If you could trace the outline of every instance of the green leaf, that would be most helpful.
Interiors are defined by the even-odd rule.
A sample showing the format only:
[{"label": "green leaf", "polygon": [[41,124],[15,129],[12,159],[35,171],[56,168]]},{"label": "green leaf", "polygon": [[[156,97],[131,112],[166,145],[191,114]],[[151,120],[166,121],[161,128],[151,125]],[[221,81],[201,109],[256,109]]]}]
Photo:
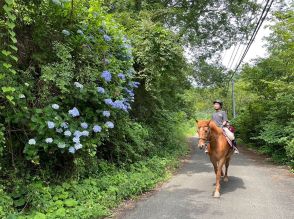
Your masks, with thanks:
[{"label": "green leaf", "polygon": [[69,207],[73,207],[77,205],[78,203],[76,200],[72,199],[66,199],[64,202],[65,205]]},{"label": "green leaf", "polygon": [[13,29],[15,26],[15,24],[11,22],[6,22],[6,26],[7,25],[9,29]]},{"label": "green leaf", "polygon": [[10,30],[8,30],[8,31],[11,37],[12,35],[12,37],[16,36],[16,33],[14,31]]},{"label": "green leaf", "polygon": [[17,62],[18,60],[19,59],[15,56],[11,55],[10,57]]},{"label": "green leaf", "polygon": [[3,63],[3,65],[6,69],[10,69],[8,68],[12,67],[12,65],[8,63]]},{"label": "green leaf", "polygon": [[20,207],[25,205],[26,201],[25,199],[21,197],[22,198],[20,198],[16,200],[14,200],[14,204],[16,207]]},{"label": "green leaf", "polygon": [[9,71],[10,72],[13,74],[16,74],[16,71],[14,69],[10,68]]},{"label": "green leaf", "polygon": [[46,215],[42,213],[38,212],[37,212],[35,216],[34,215],[33,219],[46,219]]},{"label": "green leaf", "polygon": [[4,56],[9,56],[11,53],[12,52],[5,50],[0,51],[2,52],[2,54],[6,55]]},{"label": "green leaf", "polygon": [[16,89],[13,87],[2,87],[2,91],[5,93],[10,92],[14,92]]},{"label": "green leaf", "polygon": [[7,5],[4,5],[3,8],[8,14],[12,9],[12,7],[8,7]]},{"label": "green leaf", "polygon": [[9,5],[13,4],[14,1],[12,0],[5,0],[5,2]]},{"label": "green leaf", "polygon": [[17,43],[17,39],[16,38],[11,36],[10,39],[14,42],[12,43]]},{"label": "green leaf", "polygon": [[9,47],[15,51],[17,51],[19,49],[15,46],[13,45],[9,45],[11,46]]},{"label": "green leaf", "polygon": [[4,78],[5,76],[5,74],[1,74],[0,72],[0,80]]}]

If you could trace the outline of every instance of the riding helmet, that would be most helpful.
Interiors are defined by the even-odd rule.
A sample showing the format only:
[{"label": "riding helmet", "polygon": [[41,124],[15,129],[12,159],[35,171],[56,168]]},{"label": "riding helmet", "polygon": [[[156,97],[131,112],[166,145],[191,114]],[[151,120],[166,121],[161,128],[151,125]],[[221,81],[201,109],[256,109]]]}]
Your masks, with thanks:
[{"label": "riding helmet", "polygon": [[223,102],[220,100],[218,99],[212,102],[214,103],[212,104],[219,103],[222,108]]}]

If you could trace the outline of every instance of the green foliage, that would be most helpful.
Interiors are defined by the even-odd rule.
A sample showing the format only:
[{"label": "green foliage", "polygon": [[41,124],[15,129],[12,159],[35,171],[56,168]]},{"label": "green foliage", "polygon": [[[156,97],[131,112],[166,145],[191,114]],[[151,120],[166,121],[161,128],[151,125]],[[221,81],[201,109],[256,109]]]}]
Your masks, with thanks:
[{"label": "green foliage", "polygon": [[[294,37],[293,21],[293,11],[287,11],[285,12],[276,14],[277,23],[272,28],[274,31],[269,40],[268,46],[270,54],[268,58],[258,60],[255,66],[251,67],[247,66],[243,69],[240,80],[236,83],[244,84],[242,93],[246,92],[241,98],[247,103],[240,106],[240,113],[236,121],[240,129],[239,131],[242,138],[248,141],[252,141],[260,145],[260,151],[267,154],[271,155],[275,161],[286,163],[293,167],[293,124],[294,98],[293,94],[294,88],[294,73],[293,69],[294,64],[293,41],[289,40],[290,36]],[[250,94],[254,91],[254,95]]]}]

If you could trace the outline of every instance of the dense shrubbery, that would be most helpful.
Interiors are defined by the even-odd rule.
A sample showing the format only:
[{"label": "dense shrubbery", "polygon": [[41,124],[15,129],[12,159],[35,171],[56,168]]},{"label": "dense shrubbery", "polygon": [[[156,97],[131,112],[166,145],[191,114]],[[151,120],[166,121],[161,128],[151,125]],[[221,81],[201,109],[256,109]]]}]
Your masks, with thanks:
[{"label": "dense shrubbery", "polygon": [[[104,216],[123,199],[131,197],[149,189],[167,176],[167,168],[174,165],[178,156],[186,153],[186,148],[183,144],[183,133],[187,127],[186,121],[193,114],[184,94],[190,86],[188,79],[193,69],[184,57],[183,45],[187,43],[187,36],[197,32],[200,38],[193,38],[190,43],[203,46],[203,42],[210,37],[209,44],[221,47],[220,40],[245,31],[240,24],[247,23],[248,19],[239,15],[258,9],[254,3],[247,5],[245,0],[239,6],[226,1],[229,16],[225,19],[213,18],[190,2],[188,19],[173,20],[175,10],[180,16],[187,6],[184,0],[179,11],[164,1],[152,2],[148,1],[60,0],[6,0],[0,2],[0,36],[1,42],[0,89],[0,155],[0,217],[21,218],[91,218]],[[183,22],[188,25],[198,9],[198,16],[207,16],[216,29],[231,29],[230,33],[221,36],[214,30],[202,32],[206,24],[192,26],[187,34],[177,33],[167,28],[167,24],[181,29]],[[201,8],[218,7],[202,0]],[[235,29],[230,21],[231,17],[240,21]],[[202,54],[208,55],[209,51],[198,51]],[[167,5],[167,13],[160,14]],[[232,43],[226,40],[226,45]]]},{"label": "dense shrubbery", "polygon": [[242,100],[239,104],[239,114],[236,121],[239,128],[241,138],[245,141],[254,143],[258,147],[261,152],[271,155],[273,159],[294,166],[294,156],[293,152],[294,148],[293,141],[294,119],[293,115],[294,109],[294,75],[293,68],[294,64],[293,41],[294,34],[293,25],[293,11],[288,11],[276,14],[277,24],[272,27],[273,33],[269,41],[269,47],[270,57],[257,61],[256,65],[251,67],[245,67],[237,84],[237,89],[241,87],[239,95],[242,95]]}]

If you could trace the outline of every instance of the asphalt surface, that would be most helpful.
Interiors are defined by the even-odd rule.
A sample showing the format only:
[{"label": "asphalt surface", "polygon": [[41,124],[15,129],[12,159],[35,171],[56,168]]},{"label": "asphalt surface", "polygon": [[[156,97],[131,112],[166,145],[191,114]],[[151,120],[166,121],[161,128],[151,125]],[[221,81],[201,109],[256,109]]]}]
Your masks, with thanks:
[{"label": "asphalt surface", "polygon": [[294,177],[287,169],[270,164],[262,157],[246,149],[240,148],[240,155],[233,155],[229,169],[229,182],[221,182],[221,198],[217,199],[212,197],[214,189],[215,175],[209,159],[203,152],[196,148],[197,138],[190,138],[189,141],[196,150],[192,152],[191,158],[187,160],[181,169],[166,183],[157,191],[147,198],[143,198],[121,212],[114,217],[121,219],[178,219],[213,218],[264,219],[294,219]]}]

